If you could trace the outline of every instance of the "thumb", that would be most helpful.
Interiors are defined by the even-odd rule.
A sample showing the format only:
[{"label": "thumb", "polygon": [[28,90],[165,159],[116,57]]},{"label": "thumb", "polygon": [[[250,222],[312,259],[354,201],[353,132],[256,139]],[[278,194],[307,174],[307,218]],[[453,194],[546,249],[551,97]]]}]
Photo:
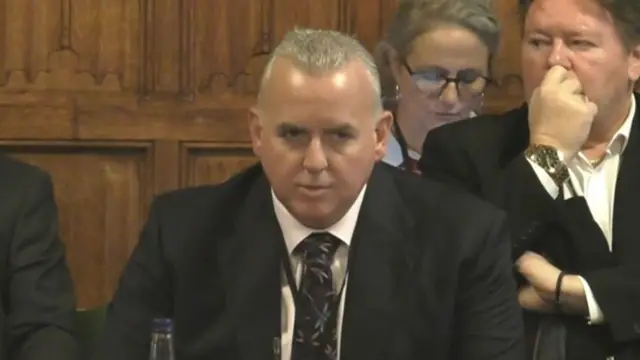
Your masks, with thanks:
[{"label": "thumb", "polygon": [[586,104],[589,112],[591,114],[594,116],[597,114],[598,110],[598,108],[596,104],[595,103],[590,101],[589,99],[585,97]]},{"label": "thumb", "polygon": [[532,93],[529,99],[528,100],[529,105],[530,105],[539,97],[540,87],[536,87]]}]

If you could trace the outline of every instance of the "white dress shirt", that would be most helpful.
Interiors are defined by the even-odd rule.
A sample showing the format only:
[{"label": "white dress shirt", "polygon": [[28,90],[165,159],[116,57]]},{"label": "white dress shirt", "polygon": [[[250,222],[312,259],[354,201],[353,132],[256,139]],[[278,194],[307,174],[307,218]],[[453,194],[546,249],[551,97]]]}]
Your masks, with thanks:
[{"label": "white dress shirt", "polygon": [[[279,223],[290,258],[293,275],[298,286],[302,275],[302,266],[300,256],[292,254],[297,245],[314,232],[328,232],[340,240],[340,245],[337,250],[331,267],[334,281],[335,290],[341,289],[343,280],[345,285],[341,294],[337,317],[337,359],[340,359],[342,319],[343,319],[345,296],[347,290],[345,274],[347,269],[348,251],[361,207],[364,194],[366,189],[366,184],[356,200],[343,218],[330,227],[322,230],[308,228],[295,219],[272,192],[272,196],[276,218]],[[281,353],[281,360],[290,360],[295,319],[295,305],[292,294],[283,268],[282,275],[282,302],[281,337],[279,346]]]},{"label": "white dress shirt", "polygon": [[[631,96],[631,106],[627,118],[609,142],[604,159],[594,168],[581,152],[567,164],[570,176],[567,182],[563,187],[563,192],[565,199],[575,196],[584,196],[594,219],[605,235],[610,251],[612,250],[612,241],[614,198],[616,184],[621,156],[627,144],[636,110],[635,96]],[[605,317],[589,285],[584,278],[579,277],[584,286],[589,312],[589,320],[591,324],[601,324],[605,322]],[[547,173],[539,165],[529,161],[541,182],[549,194],[555,199],[559,193],[559,188]],[[572,195],[572,190],[568,183],[570,180],[576,193]]]}]

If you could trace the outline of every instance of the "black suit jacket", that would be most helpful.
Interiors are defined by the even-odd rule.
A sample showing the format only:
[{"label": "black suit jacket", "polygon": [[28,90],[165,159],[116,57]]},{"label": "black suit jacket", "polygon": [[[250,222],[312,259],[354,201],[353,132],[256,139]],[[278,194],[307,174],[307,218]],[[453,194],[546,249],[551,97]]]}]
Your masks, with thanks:
[{"label": "black suit jacket", "polygon": [[[518,360],[524,355],[521,316],[515,295],[515,282],[511,275],[510,250],[502,216],[497,209],[457,190],[424,180],[384,164],[377,164],[369,182],[349,253],[349,281],[343,322],[341,360],[433,359]],[[271,360],[273,339],[280,336],[281,278],[281,257],[284,240],[273,210],[270,188],[261,168],[258,164],[221,185],[179,190],[156,198],[140,240],[124,272],[108,313],[104,353],[109,360],[138,360],[148,357],[151,319],[155,317],[170,317],[174,319],[176,358],[184,360],[224,359]]]},{"label": "black suit jacket", "polygon": [[68,360],[76,358],[78,349],[73,333],[75,302],[73,286],[65,260],[65,250],[59,237],[57,211],[53,196],[53,188],[49,176],[44,172],[32,166],[1,156],[0,158],[0,359],[19,360]]},{"label": "black suit jacket", "polygon": [[[604,235],[593,219],[584,198],[578,197],[568,200],[554,200],[548,194],[523,154],[528,145],[529,135],[527,116],[527,105],[501,115],[486,115],[445,126],[430,132],[425,141],[420,166],[425,177],[459,185],[507,211],[515,259],[528,249],[543,253],[562,269],[579,274],[587,280],[607,320],[603,326],[589,326],[583,317],[570,317],[563,319],[571,334],[567,340],[568,359],[595,360],[604,360],[605,353],[616,353],[616,360],[640,359],[640,117],[640,110],[636,112],[628,144],[622,156],[616,188],[613,222],[613,254],[609,250]],[[531,344],[538,316],[526,312],[525,325]]]}]

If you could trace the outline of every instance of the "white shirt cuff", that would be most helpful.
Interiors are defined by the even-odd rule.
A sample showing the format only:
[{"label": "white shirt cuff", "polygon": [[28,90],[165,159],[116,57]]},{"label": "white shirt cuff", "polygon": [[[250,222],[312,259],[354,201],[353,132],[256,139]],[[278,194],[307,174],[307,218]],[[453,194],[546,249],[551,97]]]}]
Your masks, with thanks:
[{"label": "white shirt cuff", "polygon": [[532,167],[538,178],[541,183],[550,196],[555,200],[558,196],[559,192],[559,188],[555,182],[547,172],[541,167],[527,158],[527,160]]},{"label": "white shirt cuff", "polygon": [[584,289],[589,312],[589,324],[596,325],[604,323],[605,321],[604,315],[599,305],[596,300],[594,295],[590,287],[583,277],[579,276],[578,277],[582,284]]}]

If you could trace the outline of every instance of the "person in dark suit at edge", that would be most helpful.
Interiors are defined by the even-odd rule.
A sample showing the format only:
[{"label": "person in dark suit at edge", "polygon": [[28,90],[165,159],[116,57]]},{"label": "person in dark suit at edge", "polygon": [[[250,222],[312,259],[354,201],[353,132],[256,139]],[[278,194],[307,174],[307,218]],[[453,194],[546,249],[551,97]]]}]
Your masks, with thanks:
[{"label": "person in dark suit at edge", "polygon": [[53,194],[53,188],[49,175],[35,167],[4,156],[0,156],[0,324],[0,359],[15,360],[76,360],[79,355],[79,348],[74,335],[74,325],[75,299],[72,280],[66,263],[64,246],[59,236],[57,210]]},{"label": "person in dark suit at edge", "polygon": [[623,360],[640,360],[640,157],[640,122],[634,85],[640,75],[640,3],[636,0],[536,0],[522,3],[525,16],[522,50],[522,70],[527,104],[501,115],[489,115],[434,130],[425,139],[421,168],[425,177],[459,185],[506,210],[513,238],[514,256],[523,281],[519,291],[519,302],[525,310],[525,325],[530,354],[536,359]]},{"label": "person in dark suit at edge", "polygon": [[181,360],[232,359],[342,359],[518,360],[524,356],[523,330],[502,212],[460,190],[426,180],[377,161],[384,156],[392,117],[382,109],[378,76],[372,57],[356,39],[330,30],[296,29],[286,34],[265,69],[256,106],[251,109],[249,125],[253,148],[260,162],[221,184],[175,191],[156,197],[139,243],[124,271],[107,316],[104,353],[109,360],[139,360],[149,355],[150,325],[155,316],[174,319],[176,357]]}]

